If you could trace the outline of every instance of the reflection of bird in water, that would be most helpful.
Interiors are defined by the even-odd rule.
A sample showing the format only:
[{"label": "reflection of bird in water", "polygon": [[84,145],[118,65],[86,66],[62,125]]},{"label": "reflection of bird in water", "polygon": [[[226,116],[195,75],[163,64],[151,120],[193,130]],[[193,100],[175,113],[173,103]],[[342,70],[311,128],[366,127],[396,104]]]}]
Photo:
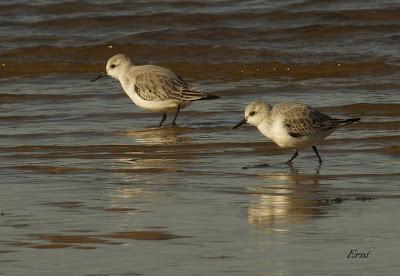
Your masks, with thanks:
[{"label": "reflection of bird in water", "polygon": [[[192,130],[189,128],[172,128],[151,128],[140,130],[135,130],[119,132],[117,134],[128,137],[134,138],[136,143],[144,145],[143,147],[139,147],[139,151],[136,150],[130,157],[119,158],[117,163],[114,164],[113,171],[122,173],[126,171],[128,178],[131,178],[133,172],[153,173],[157,175],[168,172],[173,172],[178,169],[178,165],[176,164],[177,156],[184,156],[186,160],[188,156],[183,152],[182,147],[183,144],[187,144],[192,140],[184,135]],[[114,167],[118,165],[118,169]]]},{"label": "reflection of bird in water", "polygon": [[181,184],[181,178],[175,176],[174,173],[182,168],[177,161],[184,160],[189,160],[195,156],[187,153],[185,149],[182,145],[190,143],[191,139],[184,136],[193,131],[191,128],[164,128],[151,128],[140,130],[134,130],[115,133],[118,135],[125,136],[132,139],[136,145],[132,145],[132,151],[128,147],[126,152],[122,155],[118,155],[112,164],[108,167],[112,174],[112,189],[108,190],[112,206],[118,206],[127,203],[132,203],[132,199],[138,198],[142,199],[148,197],[158,197],[158,193],[153,191],[154,185],[177,185]]},{"label": "reflection of bird in water", "polygon": [[190,138],[183,136],[192,130],[189,128],[176,128],[170,127],[168,128],[150,128],[139,130],[135,130],[119,132],[116,133],[120,135],[134,138],[138,143],[152,145],[170,145],[186,143],[190,142]]},{"label": "reflection of bird in water", "polygon": [[[319,188],[319,181],[321,178],[319,175],[320,165],[314,174],[300,174],[298,170],[291,166],[291,172],[288,174],[281,174],[261,175],[262,178],[272,183],[269,187],[250,188],[250,192],[253,196],[253,200],[248,209],[248,222],[254,224],[269,225],[289,223],[302,223],[310,219],[318,216],[322,214],[321,203],[317,200],[322,197],[320,193],[324,191]],[[275,184],[281,182],[282,185]]]}]

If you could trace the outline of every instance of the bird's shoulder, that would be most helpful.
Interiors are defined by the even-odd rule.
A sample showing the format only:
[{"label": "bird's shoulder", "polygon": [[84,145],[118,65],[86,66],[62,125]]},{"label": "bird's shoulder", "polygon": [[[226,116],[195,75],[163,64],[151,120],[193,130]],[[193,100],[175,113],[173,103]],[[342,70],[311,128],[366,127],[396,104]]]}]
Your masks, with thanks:
[{"label": "bird's shoulder", "polygon": [[317,119],[321,120],[330,118],[329,116],[324,114],[308,105],[302,104],[303,103],[289,102],[285,102],[274,105],[272,109],[272,114],[276,116],[282,116],[289,119]]},{"label": "bird's shoulder", "polygon": [[155,78],[165,78],[174,79],[178,77],[173,71],[167,68],[156,65],[139,65],[141,66],[137,66],[133,67],[133,74],[134,74],[136,78],[140,78],[144,76]]},{"label": "bird's shoulder", "polygon": [[272,110],[274,114],[285,115],[297,114],[300,113],[309,112],[312,108],[304,104],[293,102],[284,102],[276,104],[275,104],[272,109]]}]

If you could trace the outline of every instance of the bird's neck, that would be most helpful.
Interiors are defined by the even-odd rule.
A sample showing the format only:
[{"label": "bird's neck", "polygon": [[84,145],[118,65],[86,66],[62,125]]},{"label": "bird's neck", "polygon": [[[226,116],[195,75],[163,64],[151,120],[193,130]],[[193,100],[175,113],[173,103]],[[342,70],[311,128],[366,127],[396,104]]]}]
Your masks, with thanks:
[{"label": "bird's neck", "polygon": [[266,136],[268,137],[270,135],[268,135],[270,131],[271,125],[270,117],[267,115],[257,126],[258,130]]},{"label": "bird's neck", "polygon": [[124,67],[122,67],[118,73],[115,78],[120,81],[122,85],[128,80],[130,79],[130,76],[134,74],[134,70],[132,70],[134,66],[130,64],[126,64],[128,65],[124,65]]}]

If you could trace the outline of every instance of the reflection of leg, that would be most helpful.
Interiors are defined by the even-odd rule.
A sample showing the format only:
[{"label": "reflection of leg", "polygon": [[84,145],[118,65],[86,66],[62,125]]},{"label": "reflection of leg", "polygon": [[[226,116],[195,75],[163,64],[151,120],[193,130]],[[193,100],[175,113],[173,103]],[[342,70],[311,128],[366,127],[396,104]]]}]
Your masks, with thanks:
[{"label": "reflection of leg", "polygon": [[246,169],[259,168],[265,168],[269,167],[269,164],[257,164],[259,165],[249,166],[242,167],[242,169]]},{"label": "reflection of leg", "polygon": [[290,173],[293,175],[297,175],[299,174],[299,170],[295,168],[291,162],[286,164],[288,165],[290,169]]},{"label": "reflection of leg", "polygon": [[175,116],[173,120],[172,126],[176,126],[176,121],[178,114],[180,110],[180,106],[178,104],[177,110],[175,114]]},{"label": "reflection of leg", "polygon": [[290,164],[298,155],[298,151],[296,150],[290,160],[289,160],[285,163]]},{"label": "reflection of leg", "polygon": [[320,173],[322,162],[319,162],[318,167],[316,169],[316,175],[319,175]]},{"label": "reflection of leg", "polygon": [[163,113],[163,116],[161,121],[159,125],[160,128],[164,122],[165,121],[167,117],[166,113]]},{"label": "reflection of leg", "polygon": [[312,146],[313,149],[319,160],[319,163],[322,163],[322,160],[316,147],[317,146]]}]

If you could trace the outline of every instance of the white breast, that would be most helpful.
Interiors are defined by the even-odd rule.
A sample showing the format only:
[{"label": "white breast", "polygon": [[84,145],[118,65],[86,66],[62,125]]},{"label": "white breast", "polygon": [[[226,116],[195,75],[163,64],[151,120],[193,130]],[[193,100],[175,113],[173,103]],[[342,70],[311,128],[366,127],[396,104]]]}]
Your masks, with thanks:
[{"label": "white breast", "polygon": [[270,139],[275,143],[282,148],[289,148],[302,149],[316,144],[327,135],[320,136],[322,135],[312,135],[308,136],[294,137],[290,136],[288,132],[286,127],[284,125],[282,120],[278,119],[271,122],[266,121],[262,123],[258,126],[259,131],[264,135]]}]

